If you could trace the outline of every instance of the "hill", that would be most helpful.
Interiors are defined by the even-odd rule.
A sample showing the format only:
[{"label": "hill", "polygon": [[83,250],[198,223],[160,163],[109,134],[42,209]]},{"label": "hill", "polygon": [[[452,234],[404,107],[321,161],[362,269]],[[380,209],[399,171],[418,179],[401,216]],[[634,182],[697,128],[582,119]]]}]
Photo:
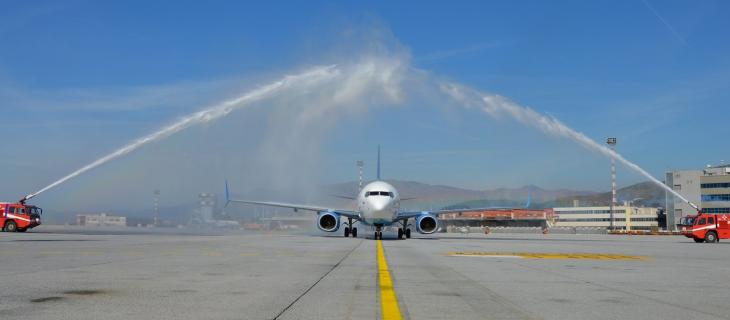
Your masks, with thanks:
[{"label": "hill", "polygon": [[[636,206],[659,207],[665,207],[665,193],[664,189],[648,181],[621,188],[617,190],[617,199],[618,203],[622,203],[626,201],[632,201]],[[606,192],[589,195],[571,196],[562,197],[556,200],[555,207],[568,206],[573,206],[573,201],[578,200],[580,206],[609,206],[612,192]]]},{"label": "hill", "polygon": [[[482,190],[476,190],[440,185],[434,185],[412,181],[386,180],[399,190],[402,198],[415,198],[415,200],[403,203],[403,207],[438,208],[444,207],[457,208],[495,206],[509,206],[520,207],[525,205],[529,194],[532,198],[532,203],[539,207],[543,203],[554,203],[557,199],[575,196],[585,196],[594,194],[593,192],[559,189],[551,190],[532,185],[525,186],[518,188],[502,188]],[[329,186],[326,188],[341,195],[353,195],[357,193],[358,187],[356,182],[347,182]]]}]

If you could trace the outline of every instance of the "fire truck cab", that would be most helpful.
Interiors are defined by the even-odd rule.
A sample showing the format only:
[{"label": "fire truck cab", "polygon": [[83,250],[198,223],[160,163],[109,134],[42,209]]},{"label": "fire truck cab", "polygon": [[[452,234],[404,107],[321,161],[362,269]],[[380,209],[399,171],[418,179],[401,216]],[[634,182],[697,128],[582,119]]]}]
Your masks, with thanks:
[{"label": "fire truck cab", "polygon": [[684,218],[681,224],[682,226],[682,232],[686,237],[691,238],[696,242],[700,243],[703,242],[712,243],[717,242],[721,239],[730,239],[730,214],[713,214],[701,213],[696,216],[688,216]]},{"label": "fire truck cab", "polygon": [[42,209],[38,207],[21,203],[6,203],[0,202],[0,225],[2,231],[11,232],[24,232],[41,224]]}]

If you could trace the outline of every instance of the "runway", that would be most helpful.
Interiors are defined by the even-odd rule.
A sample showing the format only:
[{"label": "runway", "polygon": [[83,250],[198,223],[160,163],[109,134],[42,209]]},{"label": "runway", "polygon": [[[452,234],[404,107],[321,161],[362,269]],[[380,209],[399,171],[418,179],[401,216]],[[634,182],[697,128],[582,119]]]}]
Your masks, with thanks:
[{"label": "runway", "polygon": [[385,237],[380,251],[375,240],[303,234],[223,233],[196,234],[168,232],[123,233],[106,234],[102,231],[42,227],[27,233],[0,233],[0,319],[377,319],[381,318],[436,319],[730,319],[730,241],[713,244],[697,244],[683,237],[649,236],[505,234],[438,235],[402,240]]}]

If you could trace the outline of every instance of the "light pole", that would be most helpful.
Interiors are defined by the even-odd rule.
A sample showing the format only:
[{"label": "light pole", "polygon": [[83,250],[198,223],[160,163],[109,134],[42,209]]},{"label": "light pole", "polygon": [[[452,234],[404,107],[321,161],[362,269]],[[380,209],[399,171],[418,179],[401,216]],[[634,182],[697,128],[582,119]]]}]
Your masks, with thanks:
[{"label": "light pole", "polygon": [[[615,157],[613,153],[611,156],[611,181],[612,193],[610,205],[610,225],[609,229],[613,231],[615,227],[614,222],[614,209],[616,202],[616,176]],[[614,137],[610,137],[607,139],[607,143],[611,149],[615,154],[615,147],[617,143],[617,139]]]},{"label": "light pole", "polygon": [[154,217],[153,218],[153,222],[154,226],[158,226],[159,220],[159,200],[160,190],[156,189],[153,193],[154,194],[153,201],[153,213]]},{"label": "light pole", "polygon": [[358,168],[359,176],[358,174],[359,180],[359,190],[361,190],[363,186],[363,173],[364,161],[360,160],[359,159],[356,163]]}]

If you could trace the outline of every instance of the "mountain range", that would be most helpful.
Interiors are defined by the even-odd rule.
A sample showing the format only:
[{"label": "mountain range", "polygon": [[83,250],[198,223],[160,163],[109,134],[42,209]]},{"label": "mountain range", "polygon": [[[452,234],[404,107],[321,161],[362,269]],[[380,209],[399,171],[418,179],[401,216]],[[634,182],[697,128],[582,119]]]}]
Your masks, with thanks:
[{"label": "mountain range", "polygon": [[[402,202],[402,207],[407,210],[425,210],[447,208],[512,207],[520,208],[526,206],[529,194],[531,198],[530,208],[536,209],[571,206],[576,202],[581,206],[607,206],[610,201],[610,192],[603,193],[566,189],[546,189],[533,185],[529,185],[517,188],[501,188],[482,190],[477,190],[441,185],[433,185],[414,181],[386,180],[397,188],[402,198],[414,198]],[[233,195],[234,197],[243,198],[314,204],[343,207],[351,205],[351,201],[338,197],[354,197],[359,190],[357,181],[321,186],[319,196],[308,199],[284,199],[275,192],[259,189],[245,195]],[[664,207],[665,197],[663,189],[649,182],[642,182],[616,190],[618,202],[631,201],[637,206]],[[199,209],[198,200],[172,206],[159,207],[160,218],[177,223],[186,223],[194,211]],[[252,210],[250,206],[239,206],[233,205],[225,210],[229,218],[242,219],[252,219],[260,211]],[[152,212],[132,212],[119,208],[110,208],[103,211],[134,217],[150,219]],[[77,212],[56,212],[50,220],[59,223],[74,221]],[[218,213],[224,204],[224,195],[220,194],[218,198]],[[290,211],[270,208],[266,212],[272,213]]]}]

